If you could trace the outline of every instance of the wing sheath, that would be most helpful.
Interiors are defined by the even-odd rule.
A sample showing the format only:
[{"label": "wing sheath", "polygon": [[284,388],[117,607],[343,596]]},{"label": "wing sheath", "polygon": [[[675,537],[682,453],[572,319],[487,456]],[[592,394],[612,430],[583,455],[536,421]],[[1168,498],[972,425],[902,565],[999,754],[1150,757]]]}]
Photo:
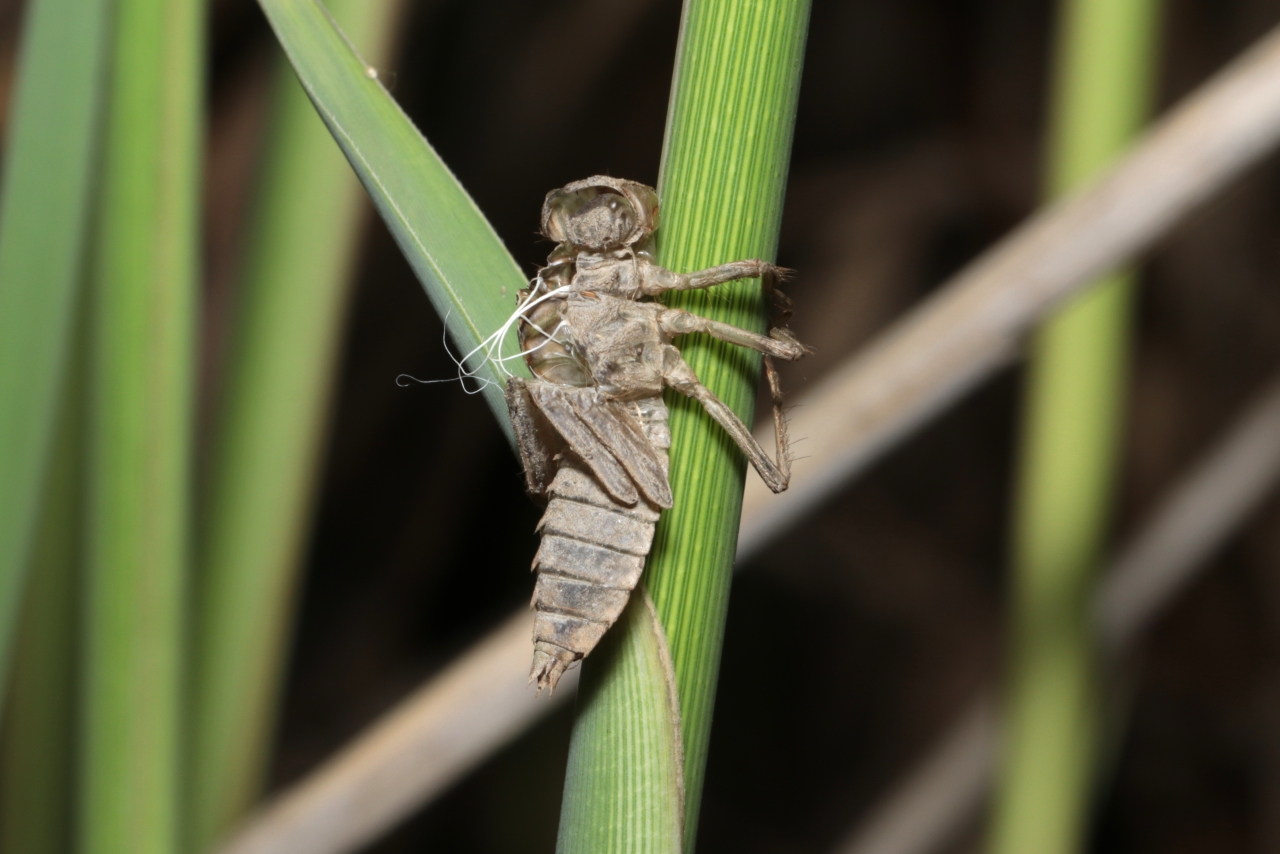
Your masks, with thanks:
[{"label": "wing sheath", "polygon": [[626,470],[635,484],[650,502],[662,508],[669,508],[674,504],[666,470],[653,446],[646,437],[640,424],[622,402],[611,400],[602,400],[596,395],[593,401],[586,395],[577,395],[575,401],[575,408],[579,417]]},{"label": "wing sheath", "polygon": [[636,487],[628,473],[611,451],[580,416],[582,408],[575,400],[583,389],[563,387],[544,382],[535,381],[524,383],[531,399],[557,432],[597,478],[606,491],[616,500],[626,505],[633,505],[640,499]]}]

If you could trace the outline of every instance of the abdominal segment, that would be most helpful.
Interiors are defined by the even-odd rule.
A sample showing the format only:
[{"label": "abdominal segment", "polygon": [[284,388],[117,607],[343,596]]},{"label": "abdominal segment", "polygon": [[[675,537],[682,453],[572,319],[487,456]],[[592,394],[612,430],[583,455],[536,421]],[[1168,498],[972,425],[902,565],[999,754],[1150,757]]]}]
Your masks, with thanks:
[{"label": "abdominal segment", "polygon": [[578,459],[564,456],[549,490],[550,501],[539,525],[541,545],[533,565],[539,574],[532,603],[536,610],[534,637],[535,645],[531,678],[541,687],[553,688],[567,667],[587,655],[619,617],[642,573],[660,511],[641,497],[632,505],[621,504],[609,495]]}]

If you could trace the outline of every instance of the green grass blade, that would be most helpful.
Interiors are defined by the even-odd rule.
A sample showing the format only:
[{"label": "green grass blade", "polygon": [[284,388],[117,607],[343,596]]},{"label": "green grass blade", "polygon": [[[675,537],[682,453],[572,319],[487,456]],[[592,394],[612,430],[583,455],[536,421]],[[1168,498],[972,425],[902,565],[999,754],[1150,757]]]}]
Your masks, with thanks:
[{"label": "green grass blade", "polygon": [[3,165],[3,195],[0,199],[0,437],[0,636],[0,692],[8,682],[5,674],[23,580],[33,542],[70,340],[74,301],[83,265],[106,43],[108,0],[33,0],[27,6],[8,138]]},{"label": "green grass blade", "polygon": [[[1028,375],[1013,540],[1013,651],[1007,704],[1008,740],[996,796],[990,850],[998,854],[1030,851],[1069,854],[1084,847],[1097,739],[1095,649],[1087,607],[1108,524],[1127,376],[1132,275],[1120,274],[1105,279],[1059,312],[1034,338]],[[1059,195],[1084,181],[1121,151],[1147,115],[1159,5],[1155,0],[1115,3],[1104,0],[1065,0],[1061,25],[1048,181],[1050,195]]]},{"label": "green grass blade", "polygon": [[[780,223],[809,11],[807,0],[774,0],[746,5],[732,0],[686,0],[669,116],[660,189],[663,221],[659,234],[659,261],[676,271],[689,271],[740,258],[773,258]],[[662,516],[648,567],[648,585],[668,639],[677,679],[685,760],[685,851],[693,848],[747,462],[721,429],[695,404],[669,396],[672,412],[671,479],[676,505]],[[760,364],[757,354],[697,335],[683,341],[683,354],[707,386],[750,423]],[[766,318],[759,283],[751,280],[672,297],[671,304],[745,328],[763,330]],[[607,738],[605,728],[588,728],[581,716],[574,728],[573,751],[627,768],[632,759],[630,745]],[[612,821],[609,800],[593,801],[587,780],[568,776],[565,799],[600,824]],[[620,703],[611,709],[616,726],[641,711]],[[592,670],[603,666],[593,658],[584,663],[584,680],[593,680]],[[589,830],[585,821],[561,830],[561,837]],[[625,839],[601,851],[628,851]]]},{"label": "green grass blade", "polygon": [[71,849],[72,838],[75,723],[76,623],[78,608],[83,485],[82,433],[84,384],[73,377],[67,383],[39,529],[32,557],[15,644],[11,681],[0,738],[0,851],[28,854],[63,854]]},{"label": "green grass blade", "polygon": [[[416,128],[351,47],[317,0],[259,0],[302,84],[365,187],[463,353],[469,353],[502,326],[514,311],[516,293],[527,281],[483,215]],[[495,367],[473,358],[469,363],[478,377],[489,381],[484,390],[485,399],[511,438],[501,380]],[[513,328],[505,338],[504,356],[517,353]],[[528,375],[521,359],[505,363],[510,372]]]},{"label": "green grass blade", "polygon": [[188,564],[194,344],[194,311],[197,274],[198,158],[203,89],[202,4],[197,0],[117,0],[91,315],[88,523],[79,817],[80,849],[87,854],[172,854],[179,849],[179,737],[185,589]]},{"label": "green grass blade", "polygon": [[[808,0],[774,0],[749,5],[728,0],[686,0],[659,187],[664,219],[659,234],[659,262],[676,271],[688,271],[739,258],[774,258],[781,219],[810,6]],[[676,505],[661,519],[648,568],[650,590],[668,635],[678,681],[686,759],[686,851],[693,849],[738,529],[746,464],[744,457],[702,409],[686,398],[668,395],[672,408],[671,481]],[[682,352],[704,384],[748,423],[752,422],[760,363],[758,353],[693,335],[682,343]],[[763,330],[765,308],[757,280],[678,295],[668,303],[701,315],[749,329]]]},{"label": "green grass blade", "polygon": [[[596,854],[616,851],[631,854],[675,854],[681,849],[683,800],[679,714],[668,649],[651,602],[642,589],[637,591],[622,618],[592,654],[593,667],[584,672],[579,688],[574,736],[569,754],[566,787],[557,846],[557,854]],[[606,742],[625,748],[625,762],[617,753],[597,749]]]},{"label": "green grass blade", "polygon": [[[276,72],[272,116],[249,258],[229,360],[228,378],[217,423],[198,567],[190,769],[188,848],[203,852],[244,812],[261,790],[292,611],[295,576],[309,522],[314,485],[365,202],[360,185],[282,57]],[[329,0],[328,7],[349,37],[377,64],[385,57],[399,0]]]}]

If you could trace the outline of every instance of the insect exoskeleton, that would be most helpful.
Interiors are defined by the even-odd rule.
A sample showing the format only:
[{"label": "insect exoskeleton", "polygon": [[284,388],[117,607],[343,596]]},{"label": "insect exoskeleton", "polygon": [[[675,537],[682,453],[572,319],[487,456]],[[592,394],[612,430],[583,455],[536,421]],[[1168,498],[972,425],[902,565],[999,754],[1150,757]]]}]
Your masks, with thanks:
[{"label": "insect exoskeleton", "polygon": [[[736,261],[688,274],[675,273],[654,263],[648,248],[658,225],[658,196],[652,188],[627,180],[598,175],[549,193],[542,211],[542,234],[557,243],[546,264],[518,299],[519,339],[532,379],[514,377],[507,382],[506,395],[530,494],[547,505],[538,527],[543,539],[532,567],[536,570],[533,681],[552,690],[566,668],[586,656],[620,615],[641,576],[661,510],[672,506],[667,454],[671,440],[662,392],[667,387],[698,400],[746,454],[767,484],[776,492],[786,489],[790,469],[780,391],[771,358],[798,359],[809,351],[782,328],[764,335],[667,307],[654,299],[665,292],[707,287],[736,279],[757,278],[772,291],[782,271],[765,260]],[[771,460],[738,417],[702,384],[671,342],[675,336],[697,332],[763,352],[773,395],[778,460]]]}]

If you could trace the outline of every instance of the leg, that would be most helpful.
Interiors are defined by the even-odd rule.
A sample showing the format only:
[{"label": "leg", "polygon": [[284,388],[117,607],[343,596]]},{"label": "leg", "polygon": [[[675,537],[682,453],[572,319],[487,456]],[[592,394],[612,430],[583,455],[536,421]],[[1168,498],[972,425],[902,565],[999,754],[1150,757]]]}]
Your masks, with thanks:
[{"label": "leg", "polygon": [[784,330],[774,328],[767,337],[730,325],[699,316],[680,309],[668,309],[658,316],[659,325],[666,334],[673,336],[701,332],[723,341],[756,350],[767,355],[791,361],[797,360],[810,351]]},{"label": "leg", "polygon": [[519,454],[525,474],[527,492],[537,500],[545,502],[547,497],[546,493],[555,474],[554,456],[563,444],[545,425],[545,419],[540,416],[532,400],[525,380],[519,377],[511,377],[506,384],[505,393]]},{"label": "leg", "polygon": [[783,398],[779,378],[771,356],[767,354],[762,357],[770,388],[775,430],[775,448],[778,464],[784,483],[789,483],[792,460],[790,454],[788,429],[783,408]]},{"label": "leg", "polygon": [[[698,401],[704,408],[722,427],[742,450],[770,489],[776,493],[784,491],[787,487],[789,479],[789,460],[786,456],[786,440],[785,427],[778,435],[779,465],[775,465],[736,414],[703,385],[675,348],[668,345],[666,349],[664,379],[668,386]],[[771,387],[776,389],[775,374],[769,365]],[[776,410],[775,419],[780,418],[780,410]],[[780,392],[774,395],[776,401],[780,399]]]},{"label": "leg", "polygon": [[686,274],[678,274],[651,263],[642,263],[640,270],[642,291],[651,296],[672,290],[679,291],[704,288],[739,279],[761,278],[766,290],[770,290],[777,281],[785,277],[787,271],[767,262],[759,260],[741,260]]}]

